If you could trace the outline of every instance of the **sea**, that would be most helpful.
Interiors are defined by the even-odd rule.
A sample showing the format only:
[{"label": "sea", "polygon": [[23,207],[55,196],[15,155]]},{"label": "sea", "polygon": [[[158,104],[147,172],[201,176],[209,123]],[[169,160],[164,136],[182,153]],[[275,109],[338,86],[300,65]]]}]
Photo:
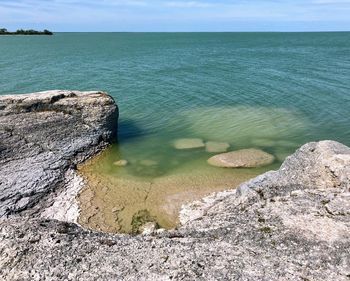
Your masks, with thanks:
[{"label": "sea", "polygon": [[[257,169],[255,174],[278,168],[286,157],[307,142],[331,139],[350,145],[350,32],[318,33],[56,33],[52,36],[0,36],[0,94],[17,94],[56,89],[107,91],[116,101],[120,112],[118,140],[89,169],[102,176],[108,175],[116,178],[126,176],[150,180],[175,174],[180,170],[196,171],[204,168],[211,175],[206,160],[213,155],[203,148],[184,150],[174,148],[174,141],[185,138],[198,138],[206,142],[211,141],[228,143],[231,151],[249,148],[261,149],[275,156],[275,162],[269,166]],[[112,164],[119,160],[127,160],[129,164],[124,168]],[[213,174],[219,168],[212,168]],[[236,173],[233,168],[229,173]]]}]

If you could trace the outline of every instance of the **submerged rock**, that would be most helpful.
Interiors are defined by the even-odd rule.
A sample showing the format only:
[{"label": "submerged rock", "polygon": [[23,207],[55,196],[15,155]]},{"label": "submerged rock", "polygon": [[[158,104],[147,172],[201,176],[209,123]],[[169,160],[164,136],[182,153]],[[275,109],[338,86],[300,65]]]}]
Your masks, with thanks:
[{"label": "submerged rock", "polygon": [[179,139],[174,142],[174,146],[175,148],[180,150],[185,149],[189,149],[200,148],[205,147],[204,141],[202,139],[196,138],[185,138],[183,139]]},{"label": "submerged rock", "polygon": [[119,160],[113,163],[115,166],[123,167],[128,165],[128,161],[124,159],[120,160]]},{"label": "submerged rock", "polygon": [[142,235],[150,235],[154,233],[157,229],[157,223],[153,222],[149,222],[147,223],[146,223],[142,226],[140,227],[140,231]]},{"label": "submerged rock", "polygon": [[237,168],[241,167],[250,168],[263,166],[271,164],[275,160],[274,156],[261,150],[257,149],[244,149],[240,150],[216,155],[208,159],[208,163],[213,166],[229,168]]},{"label": "submerged rock", "polygon": [[221,142],[209,141],[205,143],[206,149],[207,152],[214,153],[226,152],[230,146],[230,144],[225,142]]},{"label": "submerged rock", "polygon": [[155,230],[157,226],[156,219],[152,216],[148,210],[144,209],[145,210],[140,210],[136,213],[133,216],[131,224],[132,224],[132,233],[136,234],[140,234],[142,233],[146,234],[150,234]]}]

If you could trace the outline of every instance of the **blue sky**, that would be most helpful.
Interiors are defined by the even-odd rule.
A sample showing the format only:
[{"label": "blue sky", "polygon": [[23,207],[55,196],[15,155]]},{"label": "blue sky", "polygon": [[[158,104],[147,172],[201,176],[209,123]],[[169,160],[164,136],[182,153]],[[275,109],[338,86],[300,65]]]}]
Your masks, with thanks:
[{"label": "blue sky", "polygon": [[295,31],[350,30],[350,0],[243,0],[162,0],[70,0],[0,0],[0,27],[5,27],[11,30],[21,28],[50,29],[54,31]]}]

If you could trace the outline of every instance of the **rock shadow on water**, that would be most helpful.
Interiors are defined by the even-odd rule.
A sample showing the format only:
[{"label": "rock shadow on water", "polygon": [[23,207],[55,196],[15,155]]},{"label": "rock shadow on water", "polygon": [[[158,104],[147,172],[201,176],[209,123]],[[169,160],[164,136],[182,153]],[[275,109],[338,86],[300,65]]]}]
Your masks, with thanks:
[{"label": "rock shadow on water", "polygon": [[149,132],[138,125],[137,124],[134,120],[128,119],[120,119],[118,125],[118,135],[117,142],[120,143],[126,142],[130,140],[131,139],[138,138],[146,135],[150,133]]}]

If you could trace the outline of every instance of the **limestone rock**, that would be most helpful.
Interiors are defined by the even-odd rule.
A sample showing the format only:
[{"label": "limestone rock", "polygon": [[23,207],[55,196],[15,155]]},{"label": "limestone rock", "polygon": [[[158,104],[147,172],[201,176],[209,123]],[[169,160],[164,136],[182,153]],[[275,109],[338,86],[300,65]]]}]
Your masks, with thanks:
[{"label": "limestone rock", "polygon": [[110,96],[102,92],[53,91],[39,93],[16,95],[0,96],[0,217],[22,212],[35,206],[43,204],[56,191],[63,188],[66,184],[65,178],[66,172],[77,164],[91,156],[106,146],[117,132],[117,122],[118,112],[116,104]]},{"label": "limestone rock", "polygon": [[190,149],[206,147],[202,139],[196,138],[185,138],[183,139],[179,139],[174,142],[174,146],[175,148],[180,150],[185,149]]},{"label": "limestone rock", "polygon": [[263,166],[271,164],[275,160],[274,156],[265,152],[261,150],[255,149],[243,149],[241,150],[235,151],[216,155],[208,159],[208,163],[213,166],[229,168],[236,168],[243,167],[247,168]]},{"label": "limestone rock", "polygon": [[229,143],[221,142],[209,141],[205,143],[206,149],[207,152],[211,153],[215,153],[226,152],[230,146],[230,144]]}]

